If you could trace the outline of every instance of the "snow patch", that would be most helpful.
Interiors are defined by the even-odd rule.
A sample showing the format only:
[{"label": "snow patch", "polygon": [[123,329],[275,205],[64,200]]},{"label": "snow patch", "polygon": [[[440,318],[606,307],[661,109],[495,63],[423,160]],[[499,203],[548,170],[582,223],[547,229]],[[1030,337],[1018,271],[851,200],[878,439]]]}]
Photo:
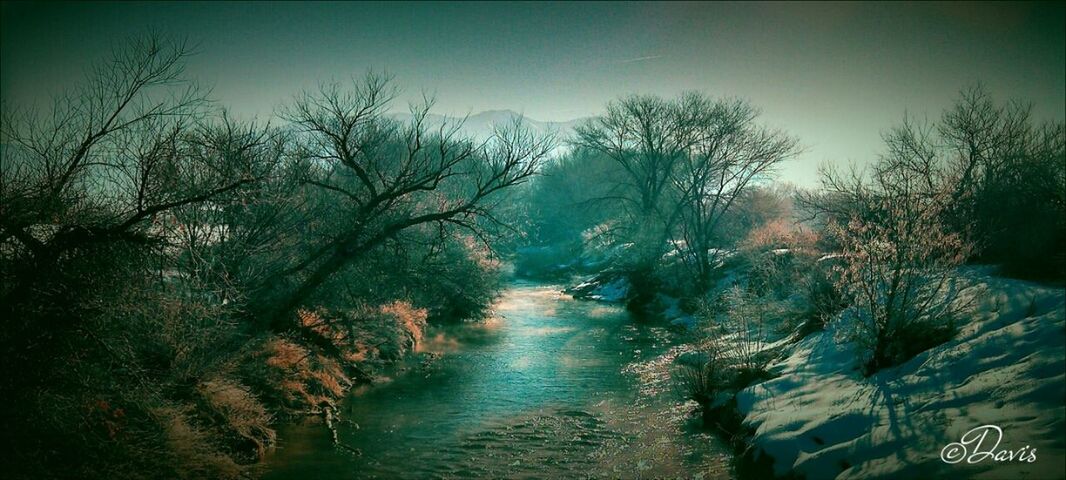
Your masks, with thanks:
[{"label": "snow patch", "polygon": [[576,299],[585,299],[613,303],[623,303],[628,298],[631,286],[627,278],[623,276],[599,275],[567,289],[563,291],[569,294]]},{"label": "snow patch", "polygon": [[[853,346],[842,340],[847,320],[832,322],[825,331],[814,333],[786,349],[786,357],[769,368],[778,377],[742,390],[736,398],[745,423],[753,432],[752,445],[772,457],[775,475],[797,474],[811,479],[838,478],[1061,478],[1066,455],[1064,400],[1066,396],[1066,291],[1025,282],[988,277],[981,279],[979,308],[952,341],[918,355],[904,364],[863,378]],[[976,464],[947,464],[940,459],[941,449],[973,428],[991,423],[1004,429],[1001,448],[1018,449],[1027,445],[1038,450],[1036,463],[986,461]]]}]

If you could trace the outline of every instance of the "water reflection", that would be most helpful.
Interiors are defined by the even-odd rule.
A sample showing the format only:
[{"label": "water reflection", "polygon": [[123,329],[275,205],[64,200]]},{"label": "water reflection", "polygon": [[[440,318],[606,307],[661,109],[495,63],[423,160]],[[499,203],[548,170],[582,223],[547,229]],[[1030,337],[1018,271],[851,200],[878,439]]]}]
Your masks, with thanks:
[{"label": "water reflection", "polygon": [[429,333],[420,349],[421,355],[441,355],[436,361],[427,362],[385,384],[356,389],[343,407],[342,441],[362,451],[359,457],[333,447],[323,426],[309,422],[281,428],[278,450],[267,461],[268,478],[545,478],[730,478],[727,449],[715,438],[699,429],[689,404],[681,404],[665,380],[674,335],[665,329],[632,322],[625,310],[607,305],[575,301],[559,293],[559,286],[516,283],[497,304],[495,318],[476,324],[448,326]]}]

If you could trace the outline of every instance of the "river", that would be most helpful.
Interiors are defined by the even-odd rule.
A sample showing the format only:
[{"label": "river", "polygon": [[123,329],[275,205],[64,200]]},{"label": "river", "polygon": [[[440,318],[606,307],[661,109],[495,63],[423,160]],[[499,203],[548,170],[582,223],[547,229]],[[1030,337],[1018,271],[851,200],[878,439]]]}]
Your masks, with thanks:
[{"label": "river", "polygon": [[668,377],[671,355],[681,338],[664,327],[636,322],[619,306],[570,299],[558,285],[513,282],[495,306],[495,314],[487,321],[437,327],[429,332],[420,349],[422,354],[396,371],[392,379],[355,389],[341,408],[340,441],[362,452],[358,455],[332,445],[329,433],[320,422],[303,422],[280,426],[278,446],[265,461],[267,479],[430,478],[734,478],[729,447],[700,425],[693,403],[683,403]]}]

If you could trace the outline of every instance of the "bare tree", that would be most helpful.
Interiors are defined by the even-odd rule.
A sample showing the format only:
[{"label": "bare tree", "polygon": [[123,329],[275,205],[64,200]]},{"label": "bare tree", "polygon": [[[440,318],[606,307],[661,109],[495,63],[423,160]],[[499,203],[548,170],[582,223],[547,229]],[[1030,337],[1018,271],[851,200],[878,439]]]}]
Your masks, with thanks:
[{"label": "bare tree", "polygon": [[981,83],[960,91],[960,96],[953,108],[944,112],[937,129],[945,150],[946,163],[954,178],[953,202],[959,204],[966,197],[973,197],[982,187],[990,184],[1008,165],[1011,159],[1022,152],[1031,127],[1031,105],[1015,102],[998,107]]},{"label": "bare tree", "polygon": [[[1034,125],[1028,104],[1013,102],[997,105],[981,85],[963,89],[955,104],[936,121],[918,121],[909,116],[883,135],[887,150],[870,172],[877,186],[882,189],[937,200],[943,223],[949,231],[962,235],[973,245],[971,260],[1001,262],[1013,273],[1029,276],[1061,276],[1066,262],[1058,247],[1066,236],[1063,202],[1066,134],[1061,123]],[[815,215],[824,214],[846,224],[853,215],[869,215],[857,210],[871,193],[870,185],[862,185],[863,175],[843,175],[828,170],[823,176],[823,192],[806,192],[798,200]]]},{"label": "bare tree", "polygon": [[665,244],[677,219],[677,205],[669,201],[672,180],[676,170],[696,142],[696,130],[704,113],[701,108],[704,99],[697,95],[687,95],[676,101],[667,100],[656,96],[633,96],[608,103],[606,114],[576,128],[577,145],[605,154],[624,172],[623,179],[604,200],[620,202],[627,216],[622,236],[635,244],[638,250],[637,270],[650,271],[664,251]]},{"label": "bare tree", "polygon": [[98,65],[81,88],[59,98],[48,111],[5,109],[2,125],[2,180],[0,187],[0,244],[4,245],[5,264],[19,271],[5,279],[4,304],[10,306],[31,291],[36,281],[57,275],[56,263],[76,252],[110,243],[157,244],[167,240],[167,215],[180,208],[202,205],[256,182],[252,159],[237,152],[221,152],[204,146],[198,129],[211,116],[210,105],[196,85],[182,79],[184,62],[190,52],[186,44],[154,37],[135,39],[127,48],[114,51],[111,59]]},{"label": "bare tree", "polygon": [[960,202],[957,164],[945,161],[949,157],[937,140],[937,128],[908,118],[900,126],[884,134],[888,150],[871,167],[868,174],[855,168],[847,171],[825,168],[822,172],[823,193],[804,198],[816,214],[826,214],[830,236],[837,242],[842,256],[841,265],[834,267],[836,288],[855,301],[858,314],[854,335],[868,355],[865,366],[868,373],[901,363],[919,352],[947,340],[953,333],[952,319],[967,305],[960,301],[953,269],[966,261],[973,249],[969,224],[953,224],[949,221]]},{"label": "bare tree", "polygon": [[718,102],[700,101],[702,114],[697,129],[696,141],[671,180],[679,193],[680,233],[689,254],[683,257],[690,263],[696,275],[698,289],[705,288],[715,262],[714,247],[721,242],[719,228],[722,218],[744,191],[755,183],[771,174],[776,165],[800,152],[797,139],[782,132],[759,126],[755,122],[759,111],[742,100],[723,100]]},{"label": "bare tree", "polygon": [[617,186],[611,198],[624,203],[631,231],[628,237],[640,247],[638,264],[647,272],[659,260],[670,236],[680,233],[692,265],[703,285],[713,262],[709,255],[722,216],[749,185],[771,172],[774,165],[798,152],[797,141],[781,132],[760,127],[755,122],[759,111],[741,100],[716,100],[697,93],[687,93],[672,101],[653,96],[633,96],[609,104],[606,115],[578,128],[578,145],[605,153],[625,172],[624,181]]},{"label": "bare tree", "polygon": [[320,193],[333,211],[331,226],[318,224],[305,227],[310,243],[272,282],[268,291],[278,299],[263,303],[259,315],[278,329],[290,328],[291,313],[334,275],[408,228],[426,224],[463,229],[479,236],[483,231],[478,222],[501,222],[492,215],[492,203],[500,191],[527,181],[554,148],[554,136],[537,137],[515,124],[498,128],[493,138],[481,143],[460,137],[458,124],[446,124],[432,130],[425,124],[432,102],[412,107],[413,120],[405,126],[384,114],[396,94],[388,77],[371,73],[346,90],[337,84],[324,85],[315,92],[301,95],[283,113],[298,131],[298,151],[294,153],[304,172],[303,181],[311,191]]},{"label": "bare tree", "polygon": [[201,285],[213,285],[219,298],[243,304],[249,294],[286,266],[283,252],[293,249],[299,242],[296,226],[307,221],[308,210],[300,194],[299,172],[287,159],[289,138],[282,130],[250,123],[239,123],[224,114],[218,123],[200,125],[196,132],[196,147],[189,154],[200,157],[220,156],[224,164],[235,164],[240,157],[247,166],[247,173],[256,181],[205,203],[184,205],[171,211],[174,223],[168,244],[177,255],[175,268],[192,277]]},{"label": "bare tree", "polygon": [[[183,65],[190,52],[184,43],[155,36],[134,40],[94,67],[81,87],[65,93],[45,110],[21,109],[5,104],[0,133],[0,361],[11,371],[0,380],[0,387],[11,399],[0,412],[0,420],[18,440],[2,446],[26,462],[13,468],[26,470],[30,477],[60,475],[52,466],[66,458],[63,475],[83,477],[142,475],[174,476],[169,469],[196,469],[197,459],[174,454],[183,449],[214,460],[199,473],[220,478],[239,471],[230,456],[217,452],[217,437],[185,438],[185,447],[175,447],[167,428],[175,422],[195,422],[198,384],[233,360],[246,336],[238,334],[233,304],[225,301],[236,288],[222,288],[227,254],[216,249],[233,235],[247,236],[239,229],[226,229],[225,216],[277,169],[283,137],[273,130],[221,118],[200,89],[183,78]],[[270,419],[249,394],[242,394],[242,403],[261,426]],[[96,401],[96,412],[116,413],[131,422],[123,426],[85,411]],[[104,442],[99,435],[102,424],[112,436]]]}]

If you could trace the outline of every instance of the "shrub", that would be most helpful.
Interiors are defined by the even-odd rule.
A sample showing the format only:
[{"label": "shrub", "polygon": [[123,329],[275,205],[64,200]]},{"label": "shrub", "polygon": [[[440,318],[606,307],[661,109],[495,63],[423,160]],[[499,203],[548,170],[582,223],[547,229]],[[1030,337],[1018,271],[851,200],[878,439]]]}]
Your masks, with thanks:
[{"label": "shrub", "polygon": [[786,296],[794,290],[795,284],[798,279],[798,272],[794,265],[796,261],[795,255],[788,251],[775,251],[750,252],[746,254],[750,266],[748,272],[748,289],[756,295],[774,298]]},{"label": "shrub", "polygon": [[779,216],[753,228],[739,245],[739,251],[749,265],[748,274],[748,288],[756,295],[777,298],[787,298],[795,293],[797,284],[801,283],[805,271],[809,270],[814,261],[815,247],[819,236],[808,227]]},{"label": "shrub", "polygon": [[161,421],[165,448],[160,456],[154,456],[149,460],[157,465],[140,471],[146,479],[152,475],[145,473],[155,471],[161,476],[183,479],[212,478],[241,478],[242,468],[229,457],[220,453],[214,443],[215,439],[208,430],[199,426],[188,409],[173,407],[166,407],[155,410],[152,415]]},{"label": "shrub", "polygon": [[228,378],[217,378],[201,383],[197,388],[200,398],[199,409],[220,432],[226,444],[232,447],[232,453],[235,458],[246,461],[253,461],[263,457],[267,448],[273,444],[277,436],[270,426],[272,417],[254,395],[244,386]]},{"label": "shrub", "polygon": [[706,357],[707,360],[696,365],[686,364],[678,365],[673,374],[676,388],[682,396],[695,401],[705,408],[710,407],[721,394],[734,393],[760,381],[771,378],[770,373],[765,369],[766,364],[752,366],[728,357],[713,346],[704,346],[696,352]]},{"label": "shrub", "polygon": [[683,397],[693,400],[705,407],[711,404],[719,393],[728,387],[728,383],[724,377],[714,349],[700,350],[698,353],[706,353],[707,360],[696,365],[682,364],[674,371],[675,386]]},{"label": "shrub", "polygon": [[267,404],[280,406],[280,413],[303,413],[316,411],[324,405],[332,405],[356,380],[370,380],[371,374],[366,370],[377,364],[397,359],[420,344],[427,324],[428,312],[405,301],[394,301],[375,308],[365,306],[338,311],[321,308],[314,310],[300,310],[296,313],[301,330],[298,335],[273,336],[262,339],[250,349],[251,353],[240,366],[240,376]]},{"label": "shrub", "polygon": [[387,245],[381,249],[381,254],[372,256],[355,265],[338,280],[330,295],[319,295],[322,304],[336,311],[352,310],[359,305],[382,305],[401,298],[417,307],[426,309],[430,322],[443,322],[480,318],[489,308],[499,289],[499,263],[485,247],[471,237],[438,238],[439,231],[427,228],[405,233],[405,239]]},{"label": "shrub", "polygon": [[981,234],[981,260],[1002,263],[1005,273],[1025,278],[1066,280],[1066,202],[1066,129],[1059,125],[1053,128],[1038,130],[1027,137],[1023,152],[1005,157],[1004,163],[975,197],[973,221]]},{"label": "shrub", "polygon": [[[963,90],[952,108],[945,111],[936,126],[937,135],[926,148],[938,155],[955,203],[947,213],[947,221],[956,231],[967,232],[976,240],[973,253],[979,261],[1001,263],[1006,273],[1029,278],[1066,279],[1066,259],[1062,247],[1066,238],[1066,131],[1061,121],[1039,125],[1032,118],[1030,105],[1016,101],[1000,104],[980,84]],[[908,139],[897,135],[894,140]],[[907,133],[905,124],[900,133]]]},{"label": "shrub", "polygon": [[964,262],[971,249],[960,234],[949,232],[941,222],[943,204],[935,198],[896,195],[871,197],[865,206],[866,216],[854,216],[847,225],[831,224],[831,230],[840,241],[844,261],[833,270],[838,274],[837,288],[854,299],[861,315],[853,335],[868,351],[869,359],[865,364],[866,374],[902,363],[917,354],[950,338],[953,333],[953,318],[963,306],[955,298],[957,293],[952,277],[953,269]]},{"label": "shrub", "polygon": [[788,249],[810,251],[818,240],[817,234],[810,229],[785,218],[781,217],[770,220],[751,230],[741,243],[741,250],[762,251],[774,249]]},{"label": "shrub", "polygon": [[806,310],[802,315],[804,321],[801,336],[823,329],[826,323],[851,303],[830,277],[836,258],[821,258],[812,264],[808,270],[803,274],[799,283],[800,288],[806,301]]},{"label": "shrub", "polygon": [[349,349],[369,362],[395,361],[416,348],[423,338],[429,315],[428,309],[416,308],[409,302],[403,301],[392,301],[376,308],[366,307],[345,311],[350,330]]},{"label": "shrub", "polygon": [[739,377],[759,377],[764,375],[772,354],[766,348],[771,339],[773,322],[781,318],[783,311],[777,303],[754,295],[750,292],[739,287],[734,287],[725,293],[726,315],[722,317],[718,330],[719,335],[712,335],[708,337],[715,345],[720,357],[729,364]]},{"label": "shrub", "polygon": [[242,367],[241,375],[269,405],[283,406],[283,413],[290,413],[315,411],[324,404],[331,404],[344,393],[351,381],[337,361],[319,353],[312,347],[306,347],[291,338],[275,336],[265,340]]},{"label": "shrub", "polygon": [[720,393],[740,390],[758,381],[771,378],[767,368],[775,353],[767,348],[772,334],[771,327],[773,320],[783,314],[777,303],[760,298],[739,287],[735,287],[725,292],[710,308],[704,307],[704,316],[718,319],[719,323],[712,323],[705,329],[697,351],[705,360],[696,365],[683,365],[674,373],[677,385],[685,396],[706,406]]},{"label": "shrub", "polygon": [[384,305],[380,308],[382,313],[393,317],[398,325],[403,329],[403,336],[409,340],[411,348],[417,347],[422,341],[424,336],[424,331],[427,324],[428,312],[424,309],[414,308],[409,302],[396,301],[389,304]]}]

